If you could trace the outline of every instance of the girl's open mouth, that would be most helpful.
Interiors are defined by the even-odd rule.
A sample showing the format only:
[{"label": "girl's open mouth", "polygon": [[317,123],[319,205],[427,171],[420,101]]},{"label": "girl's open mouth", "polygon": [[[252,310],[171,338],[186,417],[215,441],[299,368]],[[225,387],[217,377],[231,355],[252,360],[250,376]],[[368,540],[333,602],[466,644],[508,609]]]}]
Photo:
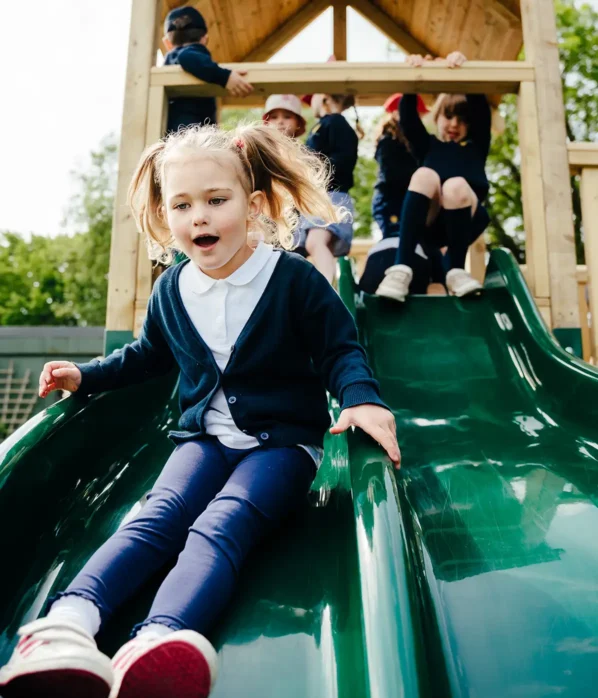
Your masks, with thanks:
[{"label": "girl's open mouth", "polygon": [[193,239],[193,243],[197,246],[201,248],[208,248],[212,247],[219,241],[219,237],[214,235],[202,235]]}]

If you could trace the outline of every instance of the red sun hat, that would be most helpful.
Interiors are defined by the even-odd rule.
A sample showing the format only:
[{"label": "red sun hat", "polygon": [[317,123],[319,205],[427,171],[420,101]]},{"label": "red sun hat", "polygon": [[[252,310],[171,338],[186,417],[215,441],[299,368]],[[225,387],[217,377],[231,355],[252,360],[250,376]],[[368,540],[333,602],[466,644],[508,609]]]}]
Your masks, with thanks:
[{"label": "red sun hat", "polygon": [[[399,103],[403,95],[400,93],[395,93],[386,100],[384,104],[384,110],[388,113],[395,113],[398,109]],[[429,111],[420,95],[417,95],[417,110],[420,115],[425,115]]]}]

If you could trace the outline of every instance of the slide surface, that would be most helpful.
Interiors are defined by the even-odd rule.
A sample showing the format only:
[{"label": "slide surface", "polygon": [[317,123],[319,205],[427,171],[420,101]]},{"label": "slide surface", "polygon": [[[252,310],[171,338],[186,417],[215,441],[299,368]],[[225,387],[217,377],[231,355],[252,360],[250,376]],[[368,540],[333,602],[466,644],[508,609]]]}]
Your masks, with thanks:
[{"label": "slide surface", "polygon": [[[598,661],[598,372],[560,349],[544,327],[512,257],[500,250],[491,257],[484,296],[474,299],[412,297],[404,306],[370,296],[354,304],[352,281],[345,266],[341,280],[341,295],[356,314],[361,335],[384,396],[396,415],[405,466],[397,476],[378,447],[359,433],[328,439],[326,456],[305,508],[252,556],[240,578],[238,595],[211,637],[221,656],[221,676],[213,696],[431,698],[584,697],[593,693]],[[0,599],[0,664],[10,656],[18,626],[38,615],[53,592],[64,587],[95,549],[138,509],[173,447],[166,436],[178,417],[174,377],[118,392],[62,401],[34,418],[0,446]],[[112,653],[146,612],[163,571],[101,631],[100,647]]]}]

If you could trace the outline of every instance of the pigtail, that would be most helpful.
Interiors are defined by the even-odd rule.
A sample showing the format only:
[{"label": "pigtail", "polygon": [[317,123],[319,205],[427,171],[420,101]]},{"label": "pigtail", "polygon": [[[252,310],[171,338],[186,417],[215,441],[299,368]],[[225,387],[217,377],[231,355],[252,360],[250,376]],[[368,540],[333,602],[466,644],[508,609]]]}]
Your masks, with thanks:
[{"label": "pigtail", "polygon": [[356,123],[355,124],[355,130],[357,134],[359,139],[362,140],[366,134],[360,124],[359,115],[355,104],[353,104],[353,108],[354,110]]},{"label": "pigtail", "polygon": [[146,149],[140,159],[128,190],[128,203],[132,211],[139,232],[145,235],[150,258],[161,261],[166,261],[171,255],[169,250],[174,240],[164,220],[162,190],[160,182],[160,173],[161,161],[165,147],[164,141],[159,141]]},{"label": "pigtail", "polygon": [[297,211],[309,218],[320,219],[328,223],[340,221],[346,213],[334,207],[327,194],[326,186],[330,176],[328,168],[317,155],[308,150],[296,140],[285,136],[275,129],[261,124],[240,127],[234,132],[231,143],[242,162],[252,191],[263,191],[267,203],[258,224],[266,239],[278,243],[287,250],[293,247],[293,231],[298,221]]}]

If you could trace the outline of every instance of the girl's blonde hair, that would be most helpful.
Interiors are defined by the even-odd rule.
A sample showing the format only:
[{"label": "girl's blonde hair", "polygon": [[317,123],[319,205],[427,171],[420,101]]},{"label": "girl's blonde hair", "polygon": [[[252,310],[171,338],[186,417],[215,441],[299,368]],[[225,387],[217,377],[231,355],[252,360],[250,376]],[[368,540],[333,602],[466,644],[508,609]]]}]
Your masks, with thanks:
[{"label": "girl's blonde hair", "polygon": [[255,222],[254,232],[268,241],[288,249],[293,247],[293,231],[298,221],[298,211],[308,218],[320,219],[326,224],[340,221],[347,213],[333,206],[327,194],[326,188],[330,175],[327,165],[297,141],[264,124],[240,125],[234,131],[224,131],[215,126],[195,126],[181,130],[150,146],[142,155],[129,188],[128,201],[140,232],[147,236],[149,258],[165,262],[171,261],[175,241],[168,227],[164,209],[163,192],[166,167],[174,154],[186,151],[224,152],[234,155],[240,180],[248,196],[257,190],[264,193],[265,203],[263,213]]}]

